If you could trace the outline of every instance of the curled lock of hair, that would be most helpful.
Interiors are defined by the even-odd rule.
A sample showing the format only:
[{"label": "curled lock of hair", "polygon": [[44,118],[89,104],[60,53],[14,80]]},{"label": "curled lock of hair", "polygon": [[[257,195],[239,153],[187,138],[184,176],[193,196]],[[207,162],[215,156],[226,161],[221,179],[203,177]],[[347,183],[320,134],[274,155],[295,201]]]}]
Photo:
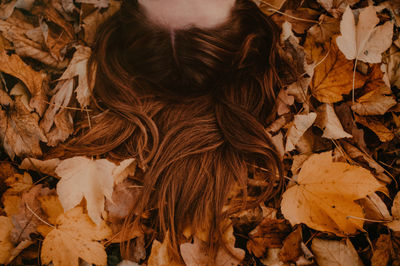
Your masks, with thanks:
[{"label": "curled lock of hair", "polygon": [[[80,134],[68,143],[66,154],[103,155],[120,160],[135,156],[146,168],[140,200],[135,206],[129,219],[138,222],[145,211],[156,210],[157,218],[153,228],[158,228],[161,238],[168,233],[172,249],[178,253],[183,231],[188,224],[194,231],[208,229],[208,248],[214,253],[222,243],[223,222],[229,215],[243,208],[249,208],[272,197],[279,191],[281,182],[281,162],[265,130],[265,126],[275,117],[275,92],[279,82],[276,67],[278,61],[276,48],[278,37],[278,31],[274,23],[260,11],[251,0],[237,0],[227,21],[213,28],[188,27],[174,30],[148,20],[145,10],[135,1],[124,1],[122,9],[105,22],[98,30],[90,63],[97,65],[94,96],[98,105],[104,111],[93,117],[91,129],[83,125]],[[269,185],[254,202],[246,201],[249,174],[255,166],[267,170],[260,175]],[[243,201],[228,209],[224,208],[230,191],[235,184],[242,188]]]}]

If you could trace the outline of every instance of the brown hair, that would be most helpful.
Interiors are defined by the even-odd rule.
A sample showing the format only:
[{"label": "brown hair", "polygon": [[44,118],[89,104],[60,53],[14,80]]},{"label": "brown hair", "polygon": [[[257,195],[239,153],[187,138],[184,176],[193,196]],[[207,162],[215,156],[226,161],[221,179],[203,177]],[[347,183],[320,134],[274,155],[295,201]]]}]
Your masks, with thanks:
[{"label": "brown hair", "polygon": [[[214,252],[221,243],[222,221],[241,208],[248,208],[275,195],[279,190],[281,182],[281,162],[264,128],[275,116],[275,92],[278,82],[276,67],[278,61],[276,48],[278,31],[274,23],[260,11],[251,0],[237,0],[227,21],[213,28],[190,27],[172,30],[157,24],[147,18],[145,10],[134,0],[123,2],[121,10],[103,24],[98,31],[90,64],[97,65],[94,95],[97,103],[104,111],[92,119],[92,127],[70,142],[68,149],[71,154],[105,155],[119,160],[134,156],[145,168],[141,199],[132,212],[132,219],[139,221],[144,211],[157,209],[156,225],[163,237],[168,230],[171,245],[175,251],[179,251],[179,242],[185,227],[190,223],[194,230],[209,230],[209,249]],[[270,184],[255,201],[246,201],[248,180],[253,168],[269,170],[257,174]],[[223,210],[233,184],[238,184],[242,190],[243,200],[235,207]]]}]

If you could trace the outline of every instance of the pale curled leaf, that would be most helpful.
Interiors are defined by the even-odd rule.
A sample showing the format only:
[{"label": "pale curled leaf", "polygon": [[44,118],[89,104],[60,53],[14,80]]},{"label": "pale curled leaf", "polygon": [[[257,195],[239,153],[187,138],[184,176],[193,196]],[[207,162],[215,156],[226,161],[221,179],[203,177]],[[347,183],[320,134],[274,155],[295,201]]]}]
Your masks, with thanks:
[{"label": "pale curled leaf", "polygon": [[285,151],[291,151],[295,149],[295,146],[300,139],[301,137],[304,133],[314,122],[318,114],[314,113],[308,113],[310,114],[299,115],[295,115],[294,119],[293,124],[289,129],[287,133],[287,138],[285,147]]},{"label": "pale curled leaf", "polygon": [[315,257],[317,263],[321,266],[330,266],[334,265],[349,266],[362,266],[364,265],[358,255],[352,244],[348,239],[340,241],[334,240],[326,240],[318,238],[314,238],[312,242],[311,248]]},{"label": "pale curled leaf", "polygon": [[297,184],[285,191],[281,205],[282,214],[288,219],[292,225],[296,224],[303,223],[314,229],[321,231],[328,231],[340,236],[355,234],[357,230],[362,230],[364,214],[361,207],[353,201],[363,198],[379,189],[384,188],[368,170],[361,167],[355,166],[340,162],[333,162],[331,152],[326,152],[319,154],[315,154],[309,157],[303,165],[298,177]]},{"label": "pale curled leaf", "polygon": [[348,133],[344,131],[342,126],[331,104],[323,104],[318,108],[317,113],[318,115],[315,124],[323,130],[324,130],[322,137],[326,138],[335,139],[346,138],[350,138],[353,136]]},{"label": "pale curled leaf", "polygon": [[89,217],[97,224],[100,224],[101,220],[101,214],[104,209],[104,196],[111,200],[114,180],[112,172],[115,167],[115,164],[105,159],[98,160],[94,160],[84,157],[72,157],[61,162],[56,169],[55,173],[62,178],[57,185],[57,191],[61,203],[65,211],[67,211],[73,208],[80,203],[84,196],[86,200]]}]

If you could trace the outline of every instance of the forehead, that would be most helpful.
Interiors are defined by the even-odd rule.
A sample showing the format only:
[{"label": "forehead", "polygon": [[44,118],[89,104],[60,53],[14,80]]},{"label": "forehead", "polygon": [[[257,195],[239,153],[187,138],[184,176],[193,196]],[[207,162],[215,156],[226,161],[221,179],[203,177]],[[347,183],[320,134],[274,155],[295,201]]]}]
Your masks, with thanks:
[{"label": "forehead", "polygon": [[177,29],[189,26],[196,26],[202,28],[210,28],[222,23],[230,16],[231,10],[235,3],[235,0],[138,0],[139,4],[143,7],[146,12],[148,17],[155,22],[172,29]]}]

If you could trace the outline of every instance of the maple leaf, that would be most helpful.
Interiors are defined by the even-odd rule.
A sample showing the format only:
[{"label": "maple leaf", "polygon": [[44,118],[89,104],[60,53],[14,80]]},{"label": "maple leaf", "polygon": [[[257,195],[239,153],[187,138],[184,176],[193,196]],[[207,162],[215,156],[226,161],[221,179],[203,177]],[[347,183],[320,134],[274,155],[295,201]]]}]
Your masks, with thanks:
[{"label": "maple leaf", "polygon": [[79,266],[79,257],[88,263],[99,265],[107,265],[107,255],[104,246],[98,242],[111,236],[111,231],[103,221],[97,226],[91,221],[87,215],[83,213],[83,209],[80,207],[76,207],[59,216],[57,220],[56,227],[52,229],[50,226],[41,226],[37,229],[46,236],[42,244],[41,254],[42,264],[49,264],[51,261],[56,266],[66,265],[71,266]]},{"label": "maple leaf", "polygon": [[67,211],[73,208],[80,203],[84,196],[87,203],[88,216],[97,224],[100,224],[101,220],[101,214],[104,209],[104,197],[111,200],[112,196],[114,180],[112,173],[115,167],[115,164],[105,159],[98,160],[94,160],[84,157],[74,157],[63,161],[57,166],[55,173],[62,178],[57,185],[57,191],[61,203],[65,211]]},{"label": "maple leaf", "polygon": [[345,11],[346,7],[350,5],[351,6],[359,2],[361,0],[317,0],[321,5],[321,6],[334,16],[336,18],[337,18]]},{"label": "maple leaf", "polygon": [[343,128],[331,104],[324,104],[319,107],[317,111],[318,115],[315,124],[323,130],[324,130],[322,137],[327,138],[335,139],[346,138],[351,138],[352,136],[343,130]]},{"label": "maple leaf", "polygon": [[10,234],[13,227],[10,217],[0,216],[0,262],[1,264],[5,264],[9,262],[9,258],[11,257],[11,251],[14,247],[11,242],[10,239]]},{"label": "maple leaf", "polygon": [[343,15],[340,26],[341,30],[341,35],[335,40],[338,46],[348,60],[356,59],[364,62],[373,63],[377,63],[381,62],[382,58],[381,54],[391,46],[393,34],[393,22],[389,21],[380,26],[375,27],[379,22],[379,18],[377,17],[375,7],[369,6],[360,11],[360,13],[357,25],[355,23],[355,18],[349,5]]},{"label": "maple leaf", "polygon": [[398,192],[394,198],[391,210],[392,215],[394,219],[394,220],[386,225],[392,230],[398,232],[400,232],[400,192]]},{"label": "maple leaf", "polygon": [[[343,100],[342,94],[348,94],[353,88],[353,62],[346,59],[334,42],[327,42],[322,45],[322,49],[313,48],[313,50],[309,51],[316,66],[314,70],[314,74],[310,86],[312,95],[321,102],[326,103],[333,103]],[[360,88],[365,84],[366,77],[357,72],[355,73],[354,88]],[[321,45],[314,44],[318,47],[321,47]]]},{"label": "maple leaf", "polygon": [[358,218],[364,218],[362,208],[353,201],[364,197],[383,187],[374,177],[369,171],[361,167],[351,165],[341,162],[333,162],[331,152],[326,152],[319,154],[315,154],[309,157],[303,165],[298,177],[296,185],[285,191],[282,198],[281,209],[285,218],[289,220],[292,225],[302,223],[304,223],[315,230],[331,232],[341,236],[353,234],[363,226],[363,220]]},{"label": "maple leaf", "polygon": [[312,242],[311,248],[315,257],[316,262],[321,266],[328,265],[345,265],[362,266],[364,265],[358,255],[357,252],[349,239],[344,240],[340,241],[334,240],[327,240],[316,238],[314,238]]},{"label": "maple leaf", "polygon": [[25,158],[22,162],[19,167],[20,169],[29,170],[30,170],[41,173],[51,176],[55,176],[56,178],[55,170],[59,164],[60,163],[60,159],[56,158],[48,160],[43,161],[38,159],[32,158]]}]

